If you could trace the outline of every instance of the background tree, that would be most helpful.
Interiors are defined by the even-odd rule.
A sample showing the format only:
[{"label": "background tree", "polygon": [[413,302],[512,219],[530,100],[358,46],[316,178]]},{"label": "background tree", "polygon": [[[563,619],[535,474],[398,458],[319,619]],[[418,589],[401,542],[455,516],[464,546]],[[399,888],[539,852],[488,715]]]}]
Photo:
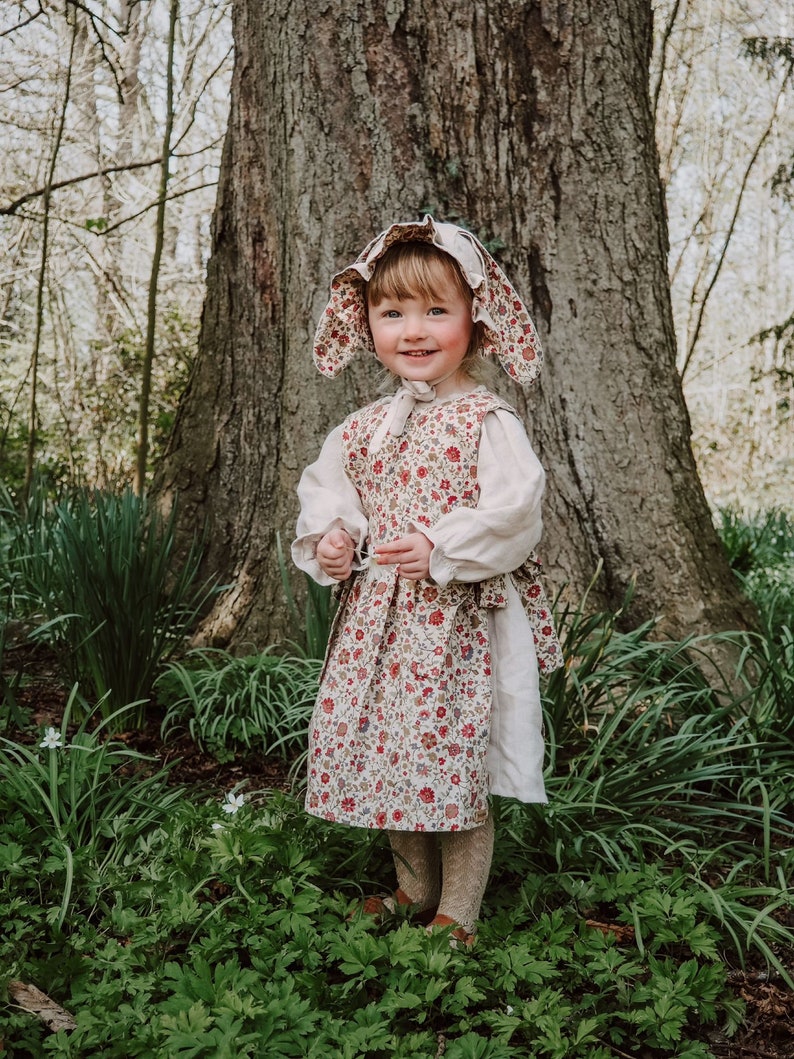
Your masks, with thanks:
[{"label": "background tree", "polygon": [[681,374],[693,428],[696,457],[708,496],[714,504],[746,507],[791,503],[790,477],[794,462],[794,386],[784,324],[794,304],[794,213],[784,191],[794,140],[794,114],[791,107],[794,4],[789,0],[724,0],[719,4],[701,4],[688,0],[654,0],[657,34],[651,76],[662,177],[666,192],[671,242],[669,266]]},{"label": "background tree", "polygon": [[204,632],[215,641],[252,641],[261,646],[285,634],[275,534],[290,535],[295,513],[294,482],[332,423],[373,394],[371,364],[331,384],[315,373],[310,360],[311,338],[331,274],[388,222],[431,210],[440,218],[467,222],[493,247],[531,305],[549,356],[540,389],[527,397],[512,390],[550,477],[543,551],[555,577],[581,593],[601,560],[604,571],[594,602],[615,605],[636,574],[635,618],[664,614],[666,630],[676,634],[741,624],[742,607],[713,529],[690,449],[689,422],[675,366],[675,342],[666,271],[666,228],[648,87],[651,34],[651,3],[523,3],[454,5],[448,10],[410,2],[331,0],[321,8],[293,0],[236,0],[234,5],[235,65],[199,354],[162,469],[160,488],[166,503],[178,491],[190,529],[209,515],[212,530],[208,564],[234,584],[208,617]]},{"label": "background tree", "polygon": [[[24,476],[26,452],[35,433],[35,461],[55,476],[111,488],[131,479],[135,463],[136,424],[147,345],[154,346],[151,407],[146,411],[155,455],[166,436],[192,359],[204,286],[209,223],[228,104],[231,40],[227,0],[182,0],[175,26],[173,64],[168,61],[170,0],[16,0],[0,6],[0,135],[6,149],[0,159],[0,475],[12,487]],[[174,115],[161,263],[156,283],[156,316],[147,296],[155,248],[155,212],[161,200],[162,151],[169,114]],[[36,348],[36,431],[30,429],[31,353]],[[169,70],[173,81],[173,107],[168,102]]]}]

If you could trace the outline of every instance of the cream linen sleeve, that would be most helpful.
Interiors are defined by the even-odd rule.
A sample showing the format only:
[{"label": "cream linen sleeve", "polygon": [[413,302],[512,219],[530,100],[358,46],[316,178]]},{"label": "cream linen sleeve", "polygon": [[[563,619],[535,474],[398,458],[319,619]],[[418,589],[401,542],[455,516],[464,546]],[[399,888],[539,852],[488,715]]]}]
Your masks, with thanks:
[{"label": "cream linen sleeve", "polygon": [[478,581],[517,569],[542,537],[541,502],[545,480],[545,473],[531,446],[521,421],[510,412],[501,409],[488,414],[483,421],[478,458],[479,501],[476,509],[459,507],[440,517],[432,527],[413,525],[431,540],[434,546],[430,559],[430,576],[442,587],[454,580],[467,582]]},{"label": "cream linen sleeve", "polygon": [[343,528],[350,534],[356,548],[353,569],[360,569],[362,565],[361,550],[367,539],[368,523],[361,506],[359,494],[345,473],[342,460],[341,438],[342,426],[333,429],[324,443],[317,461],[306,468],[301,477],[297,490],[300,507],[295,539],[291,548],[293,563],[321,585],[334,585],[337,581],[323,572],[316,559],[316,545],[324,535],[334,529]]}]

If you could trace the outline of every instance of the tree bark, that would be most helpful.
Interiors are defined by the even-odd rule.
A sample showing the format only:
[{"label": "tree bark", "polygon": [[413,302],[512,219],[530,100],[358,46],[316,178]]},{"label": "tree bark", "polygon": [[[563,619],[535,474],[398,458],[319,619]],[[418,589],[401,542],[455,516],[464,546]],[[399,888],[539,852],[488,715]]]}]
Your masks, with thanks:
[{"label": "tree bark", "polygon": [[235,586],[218,601],[204,624],[205,637],[219,643],[264,645],[289,635],[276,556],[276,532],[290,540],[296,512],[295,483],[332,425],[375,396],[375,365],[362,363],[330,383],[311,367],[311,339],[334,271],[350,262],[367,240],[390,223],[430,213],[468,225],[490,246],[530,306],[548,354],[540,387],[525,396],[506,379],[498,387],[521,410],[549,476],[542,551],[550,577],[578,597],[602,560],[604,574],[591,598],[595,605],[615,607],[636,575],[633,621],[663,614],[663,629],[676,636],[741,625],[747,617],[716,536],[690,451],[688,419],[675,366],[675,347],[666,268],[666,227],[648,88],[651,4],[625,0],[606,6],[594,1],[419,4],[413,0],[235,0],[236,61],[199,353],[157,484],[166,505],[179,493],[184,527],[211,522],[207,567]]}]

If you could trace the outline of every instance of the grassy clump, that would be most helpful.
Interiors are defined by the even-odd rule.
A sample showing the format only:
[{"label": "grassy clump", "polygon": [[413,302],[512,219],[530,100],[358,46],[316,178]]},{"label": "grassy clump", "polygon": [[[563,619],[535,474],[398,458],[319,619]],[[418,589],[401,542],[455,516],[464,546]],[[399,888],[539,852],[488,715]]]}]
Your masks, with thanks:
[{"label": "grassy clump", "polygon": [[127,714],[127,723],[141,725],[160,665],[183,643],[198,614],[215,589],[214,583],[196,583],[203,548],[195,539],[184,560],[175,566],[176,508],[163,520],[147,501],[128,490],[119,495],[81,489],[53,501],[43,486],[33,490],[27,503],[17,508],[7,493],[0,494],[0,584],[5,586],[9,612],[27,620],[34,627],[30,638],[50,644],[71,681],[80,683],[85,695],[101,703],[105,718],[134,702],[138,706]]},{"label": "grassy clump", "polygon": [[321,661],[310,657],[286,657],[268,651],[236,658],[221,650],[198,649],[191,652],[184,661],[171,663],[157,681],[158,698],[167,708],[162,728],[166,736],[180,727],[186,727],[195,743],[221,761],[230,760],[237,752],[258,748],[264,753],[286,756],[305,744],[308,722],[317,692]]}]

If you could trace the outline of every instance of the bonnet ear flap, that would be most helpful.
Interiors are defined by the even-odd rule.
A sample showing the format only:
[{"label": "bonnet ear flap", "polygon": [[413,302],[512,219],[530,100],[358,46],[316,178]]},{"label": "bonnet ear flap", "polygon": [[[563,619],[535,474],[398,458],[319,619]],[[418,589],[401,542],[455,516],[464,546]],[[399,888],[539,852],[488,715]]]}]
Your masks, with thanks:
[{"label": "bonnet ear flap", "polygon": [[331,288],[329,301],[321,317],[314,337],[313,352],[314,363],[320,372],[327,377],[336,377],[360,351],[364,350],[375,353],[367,320],[363,289],[363,281],[360,272],[353,268],[349,268],[334,277]]},{"label": "bonnet ear flap", "polygon": [[526,308],[515,289],[492,257],[486,252],[485,256],[487,276],[486,291],[483,299],[489,319],[486,323],[483,353],[494,355],[505,372],[520,385],[529,386],[537,380],[542,366],[543,354],[538,334]]}]

